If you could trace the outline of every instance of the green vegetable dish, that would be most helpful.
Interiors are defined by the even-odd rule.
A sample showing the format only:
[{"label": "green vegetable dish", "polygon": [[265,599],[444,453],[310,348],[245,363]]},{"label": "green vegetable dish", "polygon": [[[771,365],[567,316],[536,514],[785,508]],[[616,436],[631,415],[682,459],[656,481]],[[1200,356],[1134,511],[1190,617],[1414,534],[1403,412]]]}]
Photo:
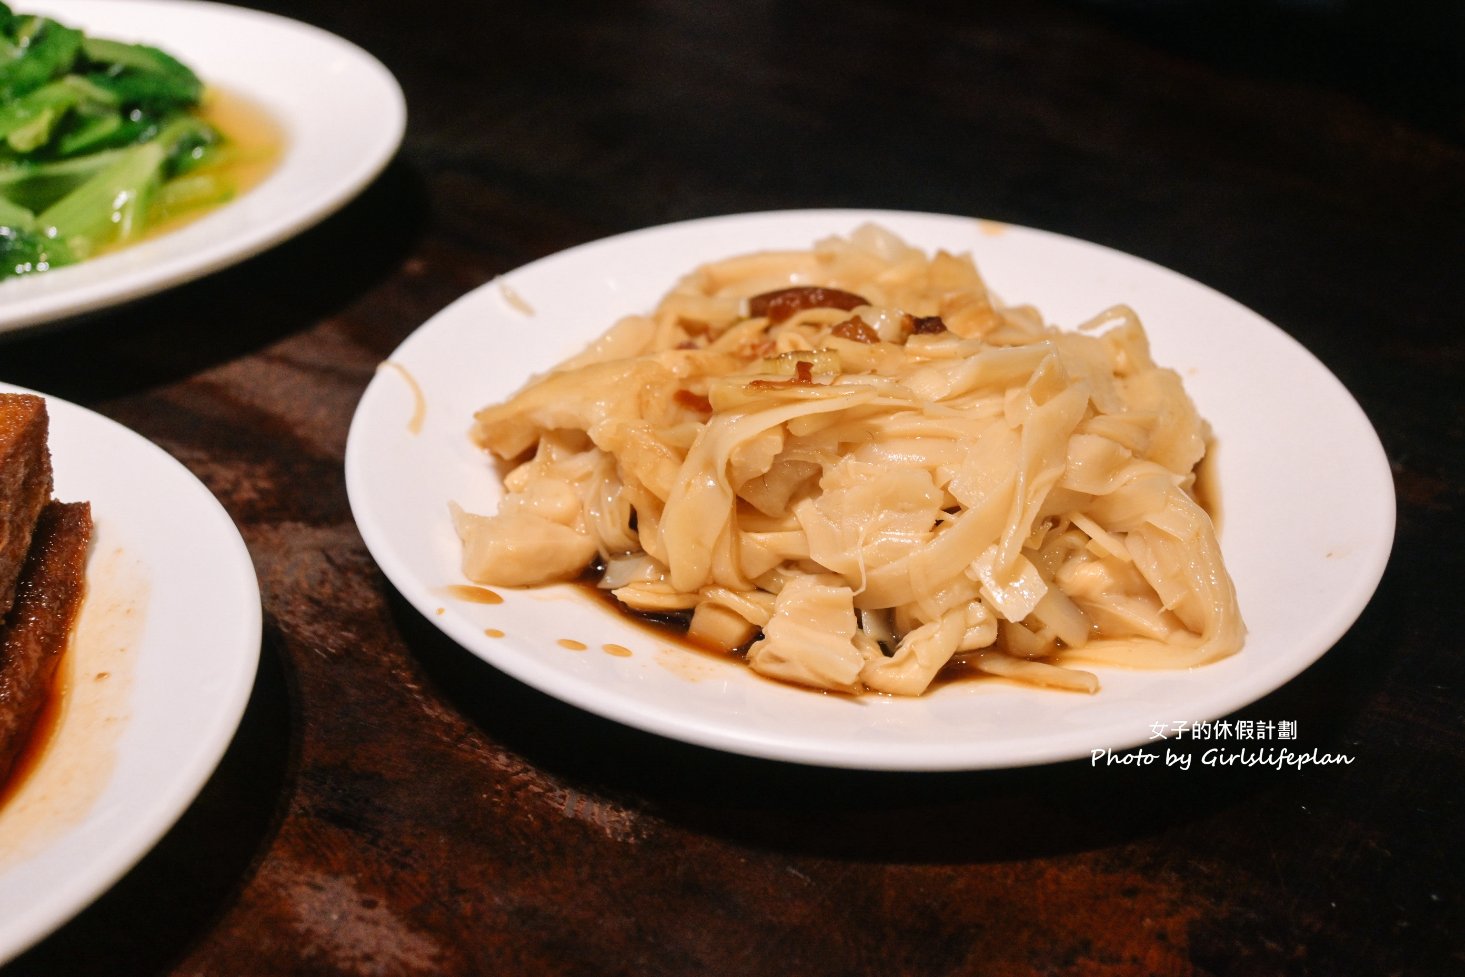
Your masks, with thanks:
[{"label": "green vegetable dish", "polygon": [[239,189],[229,163],[241,151],[204,113],[205,88],[195,72],[156,47],[95,37],[46,17],[15,13],[0,0],[0,279],[31,274],[74,263],[133,240],[173,218],[230,200]]}]

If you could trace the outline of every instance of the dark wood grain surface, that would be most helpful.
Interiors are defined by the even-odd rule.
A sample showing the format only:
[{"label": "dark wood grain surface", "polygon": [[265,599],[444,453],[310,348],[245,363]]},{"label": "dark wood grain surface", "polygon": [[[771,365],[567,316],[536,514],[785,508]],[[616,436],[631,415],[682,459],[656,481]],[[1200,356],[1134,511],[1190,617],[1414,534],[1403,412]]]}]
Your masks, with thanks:
[{"label": "dark wood grain surface", "polygon": [[[369,48],[397,75],[408,97],[409,127],[400,155],[358,199],[323,224],[243,265],[126,308],[0,341],[0,378],[67,398],[121,421],[176,455],[221,499],[246,540],[261,582],[265,625],[260,673],[236,740],[200,796],[165,839],[97,903],[0,972],[20,975],[849,975],[1439,975],[1465,973],[1465,755],[1461,370],[1465,265],[1465,19],[1458,6],[1351,0],[939,4],[772,2],[307,2],[262,4]],[[506,678],[453,645],[395,594],[364,547],[347,505],[341,467],[349,419],[377,362],[451,299],[529,260],[618,231],[720,213],[826,205],[965,213],[1077,235],[1162,263],[1237,298],[1300,340],[1347,384],[1377,427],[1394,468],[1400,508],[1394,556],[1378,593],[1355,627],[1316,665],[1244,715],[1297,722],[1304,746],[1355,756],[1352,765],[1302,770],[1094,769],[1085,761],[1017,770],[910,776],[811,769],[734,757],[659,739],[586,715]]]}]

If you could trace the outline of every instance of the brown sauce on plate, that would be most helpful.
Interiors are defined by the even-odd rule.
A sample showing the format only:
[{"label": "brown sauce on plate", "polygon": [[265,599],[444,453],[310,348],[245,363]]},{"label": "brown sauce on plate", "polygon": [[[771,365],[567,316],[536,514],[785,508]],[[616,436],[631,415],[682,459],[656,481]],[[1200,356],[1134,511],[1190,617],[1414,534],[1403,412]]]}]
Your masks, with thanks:
[{"label": "brown sauce on plate", "polygon": [[0,783],[0,808],[4,807],[20,790],[44,758],[59,729],[71,680],[68,666],[71,650],[68,646],[54,673],[44,703],[27,738],[24,746],[16,756],[9,772]]},{"label": "brown sauce on plate", "polygon": [[[607,608],[610,613],[654,639],[672,644],[680,650],[724,662],[743,659],[747,646],[729,651],[702,643],[687,632],[690,614],[646,614],[630,610],[620,603],[611,592],[598,587],[599,567],[591,567],[576,583],[577,588],[589,598]],[[946,686],[978,682],[1015,682],[1009,678],[984,672],[959,659],[954,659],[937,672],[931,682],[927,692]],[[808,687],[766,676],[747,668],[748,675],[780,687],[802,689],[814,694],[843,696],[848,694],[837,690]],[[621,645],[607,644],[602,646],[606,653],[619,657],[630,657],[633,652]],[[888,693],[870,690],[862,695],[888,697]],[[558,644],[565,647],[582,644],[563,639]],[[1051,664],[1059,664],[1056,659],[1036,659]],[[1034,687],[1027,683],[1014,683],[1026,687]]]},{"label": "brown sauce on plate", "polygon": [[[635,612],[622,605],[612,593],[597,586],[598,568],[593,568],[575,582],[578,589],[588,597],[606,608],[619,619],[632,625],[638,630],[655,639],[670,642],[684,649],[725,660],[731,657],[741,657],[741,648],[735,653],[729,653],[698,641],[686,632],[691,618],[689,614],[674,614],[658,615]],[[605,651],[614,655],[619,653],[610,650],[614,645],[607,645]]]},{"label": "brown sauce on plate", "polygon": [[473,585],[450,585],[445,588],[445,592],[451,597],[471,603],[487,605],[497,605],[503,603],[503,597],[496,592],[485,587]]}]

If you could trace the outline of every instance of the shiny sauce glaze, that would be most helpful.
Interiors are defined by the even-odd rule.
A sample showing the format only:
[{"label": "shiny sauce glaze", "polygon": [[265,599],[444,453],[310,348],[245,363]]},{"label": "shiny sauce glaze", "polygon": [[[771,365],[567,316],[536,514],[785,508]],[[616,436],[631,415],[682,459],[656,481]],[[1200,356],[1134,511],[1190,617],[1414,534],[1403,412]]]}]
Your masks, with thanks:
[{"label": "shiny sauce glaze", "polygon": [[20,790],[43,760],[56,737],[60,727],[71,680],[68,666],[71,656],[69,648],[53,673],[44,703],[26,740],[26,744],[16,755],[9,772],[0,783],[0,808],[4,807]]}]

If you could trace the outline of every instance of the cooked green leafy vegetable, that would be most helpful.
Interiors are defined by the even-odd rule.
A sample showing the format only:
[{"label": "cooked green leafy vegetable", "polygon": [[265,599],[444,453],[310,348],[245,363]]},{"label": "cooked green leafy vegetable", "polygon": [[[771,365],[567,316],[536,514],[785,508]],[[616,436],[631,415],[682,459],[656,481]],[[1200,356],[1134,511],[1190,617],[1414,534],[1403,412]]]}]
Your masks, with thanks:
[{"label": "cooked green leafy vegetable", "polygon": [[227,180],[208,171],[226,153],[226,142],[217,130],[198,116],[204,85],[191,69],[157,47],[94,37],[40,15],[17,13],[0,0],[0,279],[37,272],[82,260],[103,248],[134,238],[161,219],[228,199],[234,193]]}]

